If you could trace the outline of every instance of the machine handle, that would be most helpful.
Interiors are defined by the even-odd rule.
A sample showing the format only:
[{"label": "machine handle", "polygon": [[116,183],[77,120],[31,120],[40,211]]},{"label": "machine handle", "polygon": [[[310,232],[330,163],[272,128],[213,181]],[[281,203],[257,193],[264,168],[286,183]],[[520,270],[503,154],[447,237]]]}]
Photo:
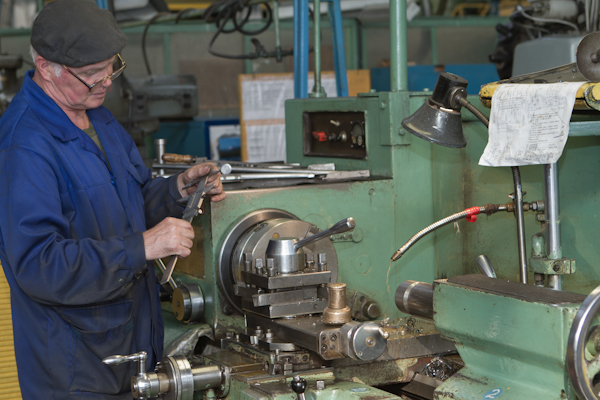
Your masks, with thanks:
[{"label": "machine handle", "polygon": [[495,270],[487,256],[483,255],[481,255],[477,257],[476,261],[477,265],[482,273],[487,276],[491,278],[497,278],[497,276]]},{"label": "machine handle", "polygon": [[332,235],[346,232],[355,228],[355,223],[354,218],[350,217],[345,219],[338,222],[328,229],[317,233],[311,236],[297,242],[294,246],[294,250],[298,251],[297,250],[314,242],[324,238]]},{"label": "machine handle", "polygon": [[144,350],[140,352],[125,356],[119,355],[115,355],[107,357],[101,361],[107,365],[117,365],[121,364],[125,362],[138,362],[138,373],[142,375],[145,371],[145,362],[147,359],[147,354]]},{"label": "machine handle", "polygon": [[298,375],[295,375],[292,380],[290,384],[291,388],[297,395],[297,399],[300,400],[305,400],[305,392],[307,387],[307,383],[306,379],[303,378]]}]

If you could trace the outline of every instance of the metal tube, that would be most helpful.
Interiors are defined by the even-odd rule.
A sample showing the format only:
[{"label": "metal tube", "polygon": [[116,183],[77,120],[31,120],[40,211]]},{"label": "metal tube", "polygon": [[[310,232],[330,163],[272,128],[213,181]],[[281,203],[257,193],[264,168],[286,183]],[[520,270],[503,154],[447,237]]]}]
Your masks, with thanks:
[{"label": "metal tube", "polygon": [[390,34],[391,44],[390,67],[391,91],[400,91],[408,89],[407,68],[407,31],[406,0],[390,0]]},{"label": "metal tube", "polygon": [[[562,252],[560,230],[559,198],[558,193],[558,165],[556,163],[544,165],[544,186],[546,241],[547,259],[558,259],[562,258]],[[562,290],[562,275],[548,275],[548,286],[555,290]]]},{"label": "metal tube", "polygon": [[558,259],[562,257],[560,229],[559,205],[558,190],[558,172],[557,164],[546,164],[544,167],[544,181],[545,185],[544,189],[545,209],[546,241],[547,257],[551,259]]},{"label": "metal tube", "polygon": [[315,36],[314,41],[314,58],[315,62],[314,71],[314,79],[313,94],[318,97],[322,93],[323,89],[321,85],[321,45],[320,41],[321,35],[321,30],[320,21],[321,17],[320,8],[320,0],[313,0],[314,8],[314,32]]},{"label": "metal tube", "polygon": [[520,172],[518,167],[512,167],[514,187],[515,217],[517,221],[518,259],[519,257],[520,276],[521,282],[525,284],[529,283],[528,282],[526,250],[525,235],[524,221],[523,202],[523,197]]},{"label": "metal tube", "polygon": [[[156,159],[159,164],[164,164],[162,157],[165,153],[166,139],[155,139],[154,144],[155,142],[155,147]],[[161,175],[161,176],[165,174],[165,170],[164,169],[160,169],[157,174]]]},{"label": "metal tube", "polygon": [[407,280],[398,287],[395,294],[395,302],[398,309],[402,312],[428,319],[433,320],[434,311],[433,310],[433,288],[431,283],[421,282],[411,280]]}]

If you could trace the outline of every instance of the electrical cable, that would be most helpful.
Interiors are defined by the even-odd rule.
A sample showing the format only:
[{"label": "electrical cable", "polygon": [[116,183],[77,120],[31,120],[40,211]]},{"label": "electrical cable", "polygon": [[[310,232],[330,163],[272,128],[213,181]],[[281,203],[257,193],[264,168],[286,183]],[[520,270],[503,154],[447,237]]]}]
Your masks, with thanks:
[{"label": "electrical cable", "polygon": [[[218,52],[213,49],[213,45],[220,34],[238,32],[250,36],[255,36],[264,32],[269,28],[274,18],[272,9],[268,3],[262,3],[267,13],[267,19],[263,26],[255,30],[248,30],[244,27],[249,20],[251,13],[251,6],[248,5],[248,0],[223,0],[212,3],[207,9],[205,13],[205,21],[209,23],[214,22],[217,26],[217,31],[210,41],[208,50],[210,54],[223,58],[234,59],[252,59],[260,57],[268,57],[275,56],[275,52],[268,53],[256,38],[251,41],[256,47],[256,53],[237,55],[231,55]],[[225,28],[226,24],[231,21],[233,24],[233,28]],[[236,18],[237,13],[243,13],[241,19]],[[285,52],[286,56],[292,52]]]},{"label": "electrical cable", "polygon": [[146,24],[144,30],[142,34],[142,45],[141,43],[142,49],[143,57],[146,68],[148,75],[152,75],[151,69],[148,61],[146,49],[146,38],[148,30],[151,24],[155,22],[155,20],[170,13],[160,12],[159,12],[150,19]]},{"label": "electrical cable", "polygon": [[562,20],[556,19],[548,19],[536,17],[531,16],[525,13],[525,10],[522,9],[519,11],[522,16],[535,22],[548,23],[552,23],[563,24],[572,27],[578,34],[579,32],[579,28],[574,24],[570,22]]}]

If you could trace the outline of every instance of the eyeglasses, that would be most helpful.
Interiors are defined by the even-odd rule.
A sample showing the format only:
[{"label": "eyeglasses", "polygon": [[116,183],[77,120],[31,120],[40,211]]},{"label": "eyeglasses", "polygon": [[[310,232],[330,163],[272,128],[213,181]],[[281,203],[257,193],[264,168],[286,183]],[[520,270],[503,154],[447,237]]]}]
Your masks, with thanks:
[{"label": "eyeglasses", "polygon": [[111,74],[106,76],[90,85],[90,84],[86,83],[83,79],[73,72],[66,66],[63,64],[63,68],[67,70],[67,71],[81,82],[88,88],[91,93],[96,87],[101,87],[104,82],[109,79],[113,80],[120,76],[123,71],[126,67],[126,63],[121,58],[120,54],[117,53],[115,63],[121,66]]}]

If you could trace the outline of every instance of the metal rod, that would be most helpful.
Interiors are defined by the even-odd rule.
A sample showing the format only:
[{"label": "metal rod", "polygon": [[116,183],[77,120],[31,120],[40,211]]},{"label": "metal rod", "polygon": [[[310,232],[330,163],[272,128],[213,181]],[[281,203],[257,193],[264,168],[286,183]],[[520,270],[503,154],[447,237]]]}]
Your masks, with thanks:
[{"label": "metal rod", "polygon": [[317,233],[311,236],[305,238],[299,241],[294,245],[294,249],[297,250],[314,242],[321,239],[332,235],[346,232],[355,228],[355,221],[351,216],[345,219],[338,222],[331,227],[323,231]]},{"label": "metal rod", "polygon": [[[291,169],[269,168],[243,167],[230,166],[228,167],[221,167],[220,171],[224,175],[228,175],[231,173],[258,173],[281,174],[299,174],[326,175],[332,173],[333,171],[312,170],[308,169]],[[227,164],[223,165],[226,166]]]},{"label": "metal rod", "polygon": [[511,167],[513,175],[514,187],[515,217],[517,221],[518,259],[519,257],[520,279],[522,283],[526,284],[528,283],[526,249],[524,224],[523,201],[523,195],[521,181],[520,172],[518,167]]},{"label": "metal rod", "polygon": [[391,44],[390,67],[391,91],[400,91],[408,89],[407,66],[407,27],[406,0],[390,0],[390,33]]},{"label": "metal rod", "polygon": [[[159,165],[160,164],[164,164],[162,157],[165,153],[166,139],[155,139],[154,144],[155,142],[155,147],[156,159]],[[158,175],[165,175],[165,170],[161,168],[158,172]]]},{"label": "metal rod", "polygon": [[[560,229],[559,197],[558,194],[558,165],[556,163],[544,165],[544,186],[545,208],[546,243],[547,259],[558,259],[562,258],[562,253]],[[555,290],[562,290],[562,275],[548,275],[548,286]]]},{"label": "metal rod", "polygon": [[558,181],[557,164],[546,164],[544,167],[544,181],[545,211],[546,239],[547,257],[553,259],[558,259],[562,257],[560,226],[558,190]]},{"label": "metal rod", "polygon": [[315,63],[314,70],[314,84],[312,93],[313,97],[319,97],[323,94],[323,89],[321,85],[321,45],[320,41],[321,37],[321,27],[320,22],[321,18],[320,5],[320,0],[313,0],[314,8],[313,16],[314,24],[314,32],[315,36],[314,41],[314,59]]},{"label": "metal rod", "polygon": [[225,175],[221,176],[221,181],[226,182],[238,181],[247,180],[258,180],[281,179],[311,179],[315,178],[315,174],[310,173],[304,174],[296,174],[274,173],[249,173],[247,174],[235,174]]}]

